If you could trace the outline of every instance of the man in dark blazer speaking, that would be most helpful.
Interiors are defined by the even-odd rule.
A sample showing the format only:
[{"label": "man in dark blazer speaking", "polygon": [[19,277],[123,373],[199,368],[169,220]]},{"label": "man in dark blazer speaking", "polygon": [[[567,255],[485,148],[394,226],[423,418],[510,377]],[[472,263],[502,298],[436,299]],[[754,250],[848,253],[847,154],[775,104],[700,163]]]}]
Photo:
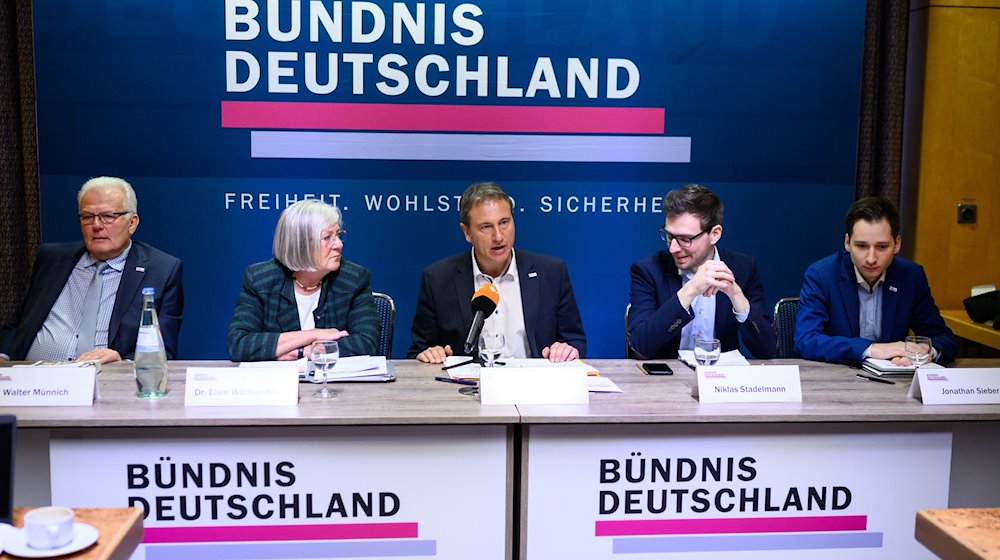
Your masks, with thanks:
[{"label": "man in dark blazer speaking", "polygon": [[505,336],[504,358],[544,357],[557,363],[586,356],[586,340],[566,265],[563,261],[545,255],[514,249],[515,231],[511,198],[496,182],[472,184],[463,194],[460,203],[460,226],[472,249],[471,253],[461,253],[434,263],[424,269],[412,329],[412,344],[406,356],[428,363],[442,363],[448,355],[464,353],[463,345],[473,319],[471,301],[475,290],[487,283],[492,283],[499,291],[499,305],[490,320]]},{"label": "man in dark blazer speaking", "polygon": [[664,196],[665,224],[659,231],[668,248],[633,264],[631,268],[630,308],[628,322],[629,345],[642,359],[676,358],[679,350],[692,350],[698,337],[719,339],[723,351],[738,350],[740,339],[754,356],[764,359],[774,356],[777,343],[770,317],[766,313],[764,289],[752,257],[716,246],[722,235],[723,205],[715,193],[700,185],[687,185]]},{"label": "man in dark blazer speaking", "polygon": [[154,287],[156,294],[156,307],[167,358],[172,360],[176,355],[183,306],[182,271],[181,261],[144,243],[130,239],[139,224],[135,192],[127,181],[113,177],[97,177],[85,182],[78,194],[79,215],[83,242],[43,244],[37,252],[27,294],[20,306],[0,330],[0,359],[21,360],[98,360],[105,363],[133,357],[142,308],[142,287]]}]

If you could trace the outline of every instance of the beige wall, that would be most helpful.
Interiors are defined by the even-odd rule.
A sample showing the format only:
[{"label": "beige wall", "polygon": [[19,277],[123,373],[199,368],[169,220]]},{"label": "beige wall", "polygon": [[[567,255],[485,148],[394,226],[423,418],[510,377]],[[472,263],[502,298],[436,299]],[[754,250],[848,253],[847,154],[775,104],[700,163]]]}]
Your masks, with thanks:
[{"label": "beige wall", "polygon": [[[915,61],[911,58],[908,74],[915,77],[908,85],[907,100],[916,99],[919,105],[910,111],[916,119],[908,118],[907,125],[915,122],[919,129],[919,148],[908,152],[920,158],[908,165],[916,171],[914,230],[902,240],[913,245],[907,252],[927,270],[934,297],[941,309],[958,309],[972,285],[990,283],[1000,285],[1000,0],[932,0],[916,2],[911,18],[911,27],[916,22],[925,34],[925,60],[922,67],[913,67]],[[978,222],[974,224],[957,224],[957,204],[973,200],[978,206]]]}]

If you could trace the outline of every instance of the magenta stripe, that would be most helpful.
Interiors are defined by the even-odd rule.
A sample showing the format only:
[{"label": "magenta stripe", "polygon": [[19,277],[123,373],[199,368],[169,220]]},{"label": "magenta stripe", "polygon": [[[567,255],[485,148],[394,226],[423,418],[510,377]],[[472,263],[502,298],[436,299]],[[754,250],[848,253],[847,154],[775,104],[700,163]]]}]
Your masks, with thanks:
[{"label": "magenta stripe", "polygon": [[414,538],[418,536],[418,522],[401,522],[399,523],[365,523],[244,526],[155,527],[145,527],[143,542],[149,544],[158,543],[240,542],[245,541],[335,540],[345,539]]},{"label": "magenta stripe", "polygon": [[850,516],[772,517],[696,519],[609,520],[595,522],[595,536],[668,535],[731,533],[760,533],[867,530],[867,515]]},{"label": "magenta stripe", "polygon": [[222,126],[226,128],[328,130],[492,132],[556,133],[664,134],[664,108],[467,105],[340,103],[221,101]]}]

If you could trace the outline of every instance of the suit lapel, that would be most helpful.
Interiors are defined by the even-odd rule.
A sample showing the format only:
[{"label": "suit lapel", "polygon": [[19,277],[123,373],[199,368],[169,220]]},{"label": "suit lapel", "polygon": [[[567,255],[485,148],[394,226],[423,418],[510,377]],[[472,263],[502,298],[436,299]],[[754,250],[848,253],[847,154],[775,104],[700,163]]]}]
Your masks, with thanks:
[{"label": "suit lapel", "polygon": [[856,337],[860,336],[860,326],[859,322],[860,306],[857,289],[858,290],[853,264],[849,255],[845,254],[842,260],[843,264],[838,284],[844,308],[843,313],[847,319],[852,336]]},{"label": "suit lapel", "polygon": [[893,335],[894,329],[894,323],[897,316],[897,310],[899,302],[898,287],[892,265],[891,264],[886,274],[886,278],[881,291],[882,305],[881,340],[900,340]]},{"label": "suit lapel", "polygon": [[523,253],[518,253],[517,259],[518,279],[521,295],[525,329],[531,356],[541,356],[541,350],[538,346],[536,334],[537,320],[539,305],[539,280],[534,261]]},{"label": "suit lapel", "polygon": [[301,330],[301,326],[298,313],[298,308],[295,299],[293,285],[288,276],[282,270],[282,279],[280,283],[280,289],[278,293],[278,302],[279,308],[276,316],[281,331],[285,332]]},{"label": "suit lapel", "polygon": [[454,288],[461,318],[461,330],[466,331],[472,322],[471,302],[474,291],[474,281],[472,273],[472,259],[471,254],[467,254],[464,258],[460,259],[455,268],[455,273],[453,281],[453,288]]},{"label": "suit lapel", "polygon": [[[133,242],[122,271],[122,276],[116,296],[113,312],[109,323],[108,342],[110,347],[117,337],[122,318],[128,311],[137,294],[144,279],[146,266],[149,259],[144,249],[137,243]],[[157,294],[159,298],[164,294]]]}]

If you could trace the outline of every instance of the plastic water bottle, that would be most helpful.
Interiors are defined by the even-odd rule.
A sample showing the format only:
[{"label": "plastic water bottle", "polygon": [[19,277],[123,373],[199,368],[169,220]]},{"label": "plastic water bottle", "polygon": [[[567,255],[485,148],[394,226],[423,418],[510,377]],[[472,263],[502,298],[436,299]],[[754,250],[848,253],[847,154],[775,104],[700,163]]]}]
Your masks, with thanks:
[{"label": "plastic water bottle", "polygon": [[165,350],[155,307],[155,288],[145,286],[142,290],[143,298],[143,305],[140,324],[137,337],[135,356],[135,372],[139,398],[158,398],[166,395],[167,369]]}]

